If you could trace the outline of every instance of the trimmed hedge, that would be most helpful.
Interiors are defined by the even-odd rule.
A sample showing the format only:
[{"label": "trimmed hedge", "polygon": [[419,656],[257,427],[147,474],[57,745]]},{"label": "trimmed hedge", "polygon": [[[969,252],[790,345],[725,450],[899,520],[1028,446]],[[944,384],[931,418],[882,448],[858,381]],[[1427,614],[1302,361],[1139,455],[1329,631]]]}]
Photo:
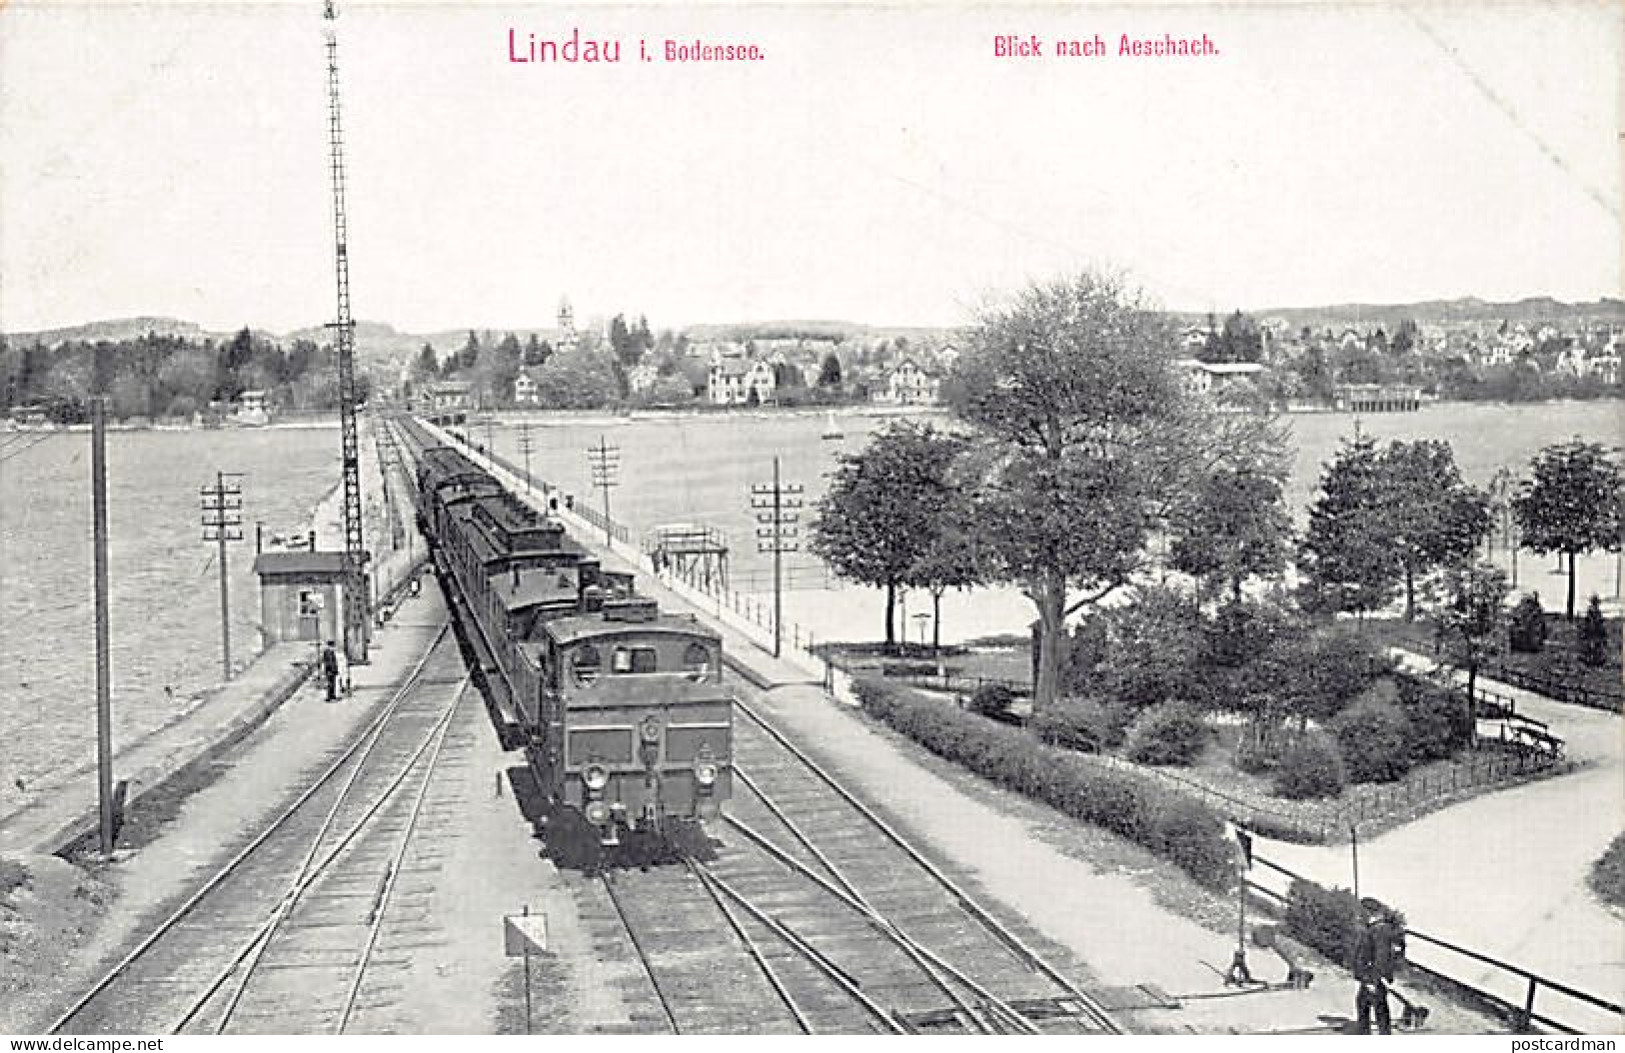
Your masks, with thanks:
[{"label": "trimmed hedge", "polygon": [[937,675],[940,670],[938,663],[930,661],[904,660],[883,662],[881,669],[883,675],[893,677],[916,676],[928,676]]},{"label": "trimmed hedge", "polygon": [[1107,767],[1088,757],[1045,746],[1023,731],[1002,726],[901,688],[871,679],[858,679],[853,686],[865,712],[938,755],[962,765],[984,778],[1042,801],[1076,819],[1105,828],[1166,857],[1203,884],[1217,888],[1231,887],[1235,877],[1235,857],[1219,815],[1207,806],[1155,783],[1150,777]]}]

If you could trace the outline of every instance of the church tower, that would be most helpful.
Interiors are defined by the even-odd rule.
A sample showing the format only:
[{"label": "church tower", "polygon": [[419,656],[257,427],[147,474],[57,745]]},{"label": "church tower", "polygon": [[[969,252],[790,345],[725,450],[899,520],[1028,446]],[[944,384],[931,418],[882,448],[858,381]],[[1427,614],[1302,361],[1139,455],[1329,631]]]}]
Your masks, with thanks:
[{"label": "church tower", "polygon": [[560,344],[566,349],[575,349],[577,338],[573,316],[573,309],[567,297],[561,297],[558,310],[557,321],[560,337]]}]

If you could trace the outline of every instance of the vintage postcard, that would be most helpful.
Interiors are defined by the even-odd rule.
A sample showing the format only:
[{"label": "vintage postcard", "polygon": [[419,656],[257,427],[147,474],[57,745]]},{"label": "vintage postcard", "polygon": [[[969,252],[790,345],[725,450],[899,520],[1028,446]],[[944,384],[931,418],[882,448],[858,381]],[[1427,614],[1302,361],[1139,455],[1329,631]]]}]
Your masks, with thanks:
[{"label": "vintage postcard", "polygon": [[1622,8],[1606,3],[539,3],[2,1],[0,19],[0,1033],[34,1037],[211,1035],[1150,1034],[1181,1042],[1224,1036],[1387,1033],[1555,1050],[1558,1036],[1625,1031],[1625,687],[1621,678],[1625,415],[1621,200]]}]

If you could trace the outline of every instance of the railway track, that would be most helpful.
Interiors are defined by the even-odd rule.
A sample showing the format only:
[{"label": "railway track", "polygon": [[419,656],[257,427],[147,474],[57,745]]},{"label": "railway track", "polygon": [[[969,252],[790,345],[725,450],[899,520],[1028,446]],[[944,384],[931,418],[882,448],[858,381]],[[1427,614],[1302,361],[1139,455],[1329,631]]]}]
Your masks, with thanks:
[{"label": "railway track", "polygon": [[890,826],[742,702],[734,725],[735,793],[717,835],[724,843],[713,860],[604,876],[604,889],[661,1010],[660,1023],[675,1033],[1121,1033],[1121,1029],[1100,1001],[1074,984]]},{"label": "railway track", "polygon": [[388,986],[388,973],[399,961],[382,962],[377,953],[392,922],[410,923],[412,899],[425,894],[423,877],[414,871],[425,851],[418,834],[434,824],[431,803],[448,757],[473,738],[469,729],[451,730],[470,683],[454,640],[444,626],[424,656],[365,729],[304,790],[106,971],[50,1026],[50,1033],[343,1032],[368,1010],[371,990]]}]

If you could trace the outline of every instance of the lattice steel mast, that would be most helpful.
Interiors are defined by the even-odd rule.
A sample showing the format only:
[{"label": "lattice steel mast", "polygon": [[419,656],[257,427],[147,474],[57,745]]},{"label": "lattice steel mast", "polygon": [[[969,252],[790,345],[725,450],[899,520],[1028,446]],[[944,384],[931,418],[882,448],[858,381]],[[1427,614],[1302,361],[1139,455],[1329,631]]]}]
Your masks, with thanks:
[{"label": "lattice steel mast", "polygon": [[347,244],[347,219],[335,4],[334,0],[325,0],[324,9],[329,101],[330,172],[332,181],[337,311],[333,324],[338,369],[342,452],[343,516],[346,564],[345,601],[345,652],[351,663],[366,662],[370,620],[370,604],[366,576],[367,551],[364,534],[356,405],[358,398],[354,361],[354,325],[351,312]]}]

